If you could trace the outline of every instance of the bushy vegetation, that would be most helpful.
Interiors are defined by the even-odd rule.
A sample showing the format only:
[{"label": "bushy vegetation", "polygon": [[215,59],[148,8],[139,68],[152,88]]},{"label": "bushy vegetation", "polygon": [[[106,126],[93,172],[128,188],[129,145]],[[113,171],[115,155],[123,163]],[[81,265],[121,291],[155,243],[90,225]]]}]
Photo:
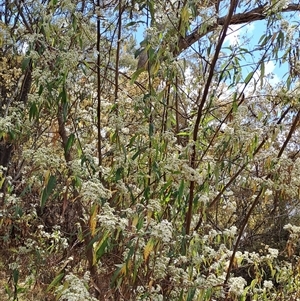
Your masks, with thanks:
[{"label": "bushy vegetation", "polygon": [[[0,232],[1,300],[181,300],[185,301],[300,300],[299,213],[300,172],[299,139],[300,104],[299,99],[299,3],[277,1],[264,4],[259,1],[227,0],[218,1],[136,0],[125,1],[14,0],[0,2]],[[259,20],[262,30],[255,46],[251,41],[256,41],[249,28]],[[270,63],[282,67],[282,79],[266,69]],[[245,28],[237,42],[228,43],[238,26]]]}]

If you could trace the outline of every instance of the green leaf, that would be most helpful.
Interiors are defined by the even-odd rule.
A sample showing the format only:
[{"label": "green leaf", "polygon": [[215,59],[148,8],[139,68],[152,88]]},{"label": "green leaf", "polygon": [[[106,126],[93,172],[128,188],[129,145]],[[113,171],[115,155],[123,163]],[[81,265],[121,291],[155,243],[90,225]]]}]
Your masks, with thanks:
[{"label": "green leaf", "polygon": [[279,48],[282,48],[284,44],[284,34],[282,30],[280,30],[278,35],[277,37],[277,41]]},{"label": "green leaf", "polygon": [[12,296],[12,291],[11,290],[7,284],[5,284],[4,287],[6,294],[10,296],[11,294]]},{"label": "green leaf", "polygon": [[265,38],[266,36],[266,34],[263,34],[260,38],[258,42],[259,45]]},{"label": "green leaf", "polygon": [[117,268],[113,275],[111,279],[111,287],[114,287],[116,284],[115,283],[119,276],[123,265],[121,264],[115,264],[115,265]]},{"label": "green leaf", "polygon": [[161,177],[161,173],[158,162],[156,161],[154,161],[152,165],[153,171],[157,175],[157,179],[160,179]]},{"label": "green leaf", "polygon": [[115,180],[116,182],[122,179],[123,174],[124,170],[124,168],[123,167],[119,167],[116,172]]},{"label": "green leaf", "polygon": [[252,78],[254,74],[253,70],[252,72],[250,72],[247,76],[244,81],[246,85],[247,84],[249,83],[249,82]]},{"label": "green leaf", "polygon": [[31,60],[31,58],[29,57],[25,57],[22,62],[21,65],[22,72],[23,71],[25,71],[29,65]]},{"label": "green leaf", "polygon": [[147,22],[141,21],[132,21],[128,23],[124,26],[127,28],[133,26],[137,24],[144,24]]},{"label": "green leaf", "polygon": [[36,118],[37,118],[38,114],[38,109],[35,102],[31,104],[29,111],[29,120],[31,121]]},{"label": "green leaf", "polygon": [[291,84],[292,83],[292,79],[290,75],[289,75],[286,82],[287,88],[289,90],[290,90]]},{"label": "green leaf", "polygon": [[156,13],[155,6],[155,1],[147,1],[149,10],[150,11],[151,19],[154,20],[155,20],[155,11]]},{"label": "green leaf", "polygon": [[234,92],[233,99],[232,107],[232,111],[233,113],[237,112],[238,106],[237,98],[237,94],[238,93]]},{"label": "green leaf", "polygon": [[219,178],[220,172],[218,163],[217,165],[216,163],[214,171],[215,181],[217,184],[219,182]]},{"label": "green leaf", "polygon": [[19,270],[18,269],[14,269],[13,272],[13,279],[15,286],[18,282],[19,278]]},{"label": "green leaf", "polygon": [[89,249],[93,247],[94,243],[100,239],[99,235],[101,235],[99,233],[96,235],[91,239],[86,247],[86,249]]},{"label": "green leaf", "polygon": [[62,90],[59,95],[59,96],[63,104],[67,103],[67,92],[64,86]]},{"label": "green leaf", "polygon": [[145,217],[141,216],[138,218],[138,222],[136,226],[137,231],[141,230],[144,224],[144,218]]},{"label": "green leaf", "polygon": [[130,81],[130,84],[132,84],[136,81],[139,76],[144,70],[145,69],[141,68],[137,70],[133,73],[133,74]]},{"label": "green leaf", "polygon": [[263,35],[262,36],[259,41],[259,45],[261,46],[265,46],[267,43],[272,37],[272,35],[267,35],[269,36]]},{"label": "green leaf", "polygon": [[154,132],[154,125],[155,124],[151,123],[149,125],[149,137],[152,137]]},{"label": "green leaf", "polygon": [[102,239],[96,249],[96,261],[98,262],[99,260],[102,256],[103,255],[108,244],[109,232],[107,231],[104,235]]},{"label": "green leaf", "polygon": [[75,136],[73,132],[72,134],[69,135],[67,143],[65,147],[65,153],[68,153],[73,145],[75,140]]},{"label": "green leaf", "polygon": [[194,299],[194,297],[196,292],[196,288],[190,288],[188,292],[188,295],[186,300],[189,301],[195,300]]},{"label": "green leaf", "polygon": [[77,31],[78,24],[77,23],[77,19],[75,15],[73,13],[72,16],[72,26],[74,31]]},{"label": "green leaf", "polygon": [[146,47],[148,48],[147,53],[148,53],[149,61],[152,65],[153,64],[155,63],[157,59],[157,55],[155,51],[152,47]]},{"label": "green leaf", "polygon": [[141,147],[143,148],[139,148],[137,152],[132,156],[131,160],[133,161],[142,153],[146,150],[147,150],[147,147]]},{"label": "green leaf", "polygon": [[184,185],[185,187],[184,182],[184,180],[181,180],[181,182],[179,188],[177,197],[179,201],[182,199],[183,194],[184,190]]},{"label": "green leaf", "polygon": [[38,93],[38,94],[40,97],[44,89],[44,86],[42,85],[40,85]]},{"label": "green leaf", "polygon": [[211,300],[212,292],[212,288],[210,288],[206,290],[204,298],[206,298],[203,300]]},{"label": "green leaf", "polygon": [[190,14],[189,12],[189,8],[187,5],[183,7],[181,11],[181,25],[179,29],[179,31],[184,37],[184,35],[186,31],[187,26],[189,23]]},{"label": "green leaf", "polygon": [[64,102],[62,106],[63,118],[64,122],[66,122],[68,113],[68,107],[69,107],[67,102]]},{"label": "green leaf", "polygon": [[51,175],[48,180],[47,184],[42,193],[41,202],[40,201],[41,210],[43,211],[46,202],[53,191],[56,185],[56,177],[52,175]]},{"label": "green leaf", "polygon": [[260,74],[261,72],[260,77],[261,88],[263,87],[263,83],[265,74],[265,65],[263,61],[260,66]]},{"label": "green leaf", "polygon": [[61,273],[55,277],[51,283],[49,285],[46,290],[46,292],[48,292],[53,288],[57,286],[57,283],[58,285],[64,276],[66,274],[63,272]]},{"label": "green leaf", "polygon": [[187,132],[180,132],[176,135],[179,136],[188,136],[191,134]]}]

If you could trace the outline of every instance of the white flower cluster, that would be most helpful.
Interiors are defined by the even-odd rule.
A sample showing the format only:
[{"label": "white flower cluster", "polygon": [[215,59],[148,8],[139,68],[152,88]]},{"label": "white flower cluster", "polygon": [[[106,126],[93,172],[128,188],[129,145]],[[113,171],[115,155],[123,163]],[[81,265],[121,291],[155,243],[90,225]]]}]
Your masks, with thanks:
[{"label": "white flower cluster", "polygon": [[28,160],[32,161],[35,166],[39,167],[39,169],[48,170],[51,168],[58,169],[63,167],[64,161],[58,154],[53,151],[53,148],[43,147],[42,146],[35,150],[31,149],[25,150],[23,152],[23,157]]},{"label": "white flower cluster", "polygon": [[89,280],[89,275],[87,271],[82,279],[79,279],[78,277],[71,273],[65,277],[65,284],[58,287],[56,291],[57,295],[60,296],[58,300],[61,301],[80,301],[84,300],[89,301],[96,301],[98,300],[93,297],[92,297],[88,291],[87,286],[87,284]]},{"label": "white flower cluster", "polygon": [[151,235],[161,240],[165,243],[170,243],[171,239],[172,241],[172,236],[173,228],[171,223],[170,222],[166,220],[162,220],[161,222],[157,224],[152,227]]},{"label": "white flower cluster", "polygon": [[83,182],[81,192],[82,196],[88,201],[96,202],[100,200],[102,198],[109,198],[111,197],[111,193],[109,190],[105,188],[99,180],[88,180]]},{"label": "white flower cluster", "polygon": [[295,225],[293,225],[289,223],[289,224],[286,225],[282,228],[284,229],[288,231],[289,231],[290,235],[289,236],[289,241],[292,241],[297,242],[299,240],[300,234],[300,227]]},{"label": "white flower cluster", "polygon": [[47,248],[50,252],[57,251],[61,249],[65,249],[69,247],[69,245],[67,239],[65,238],[60,230],[60,226],[54,226],[53,228],[53,232],[51,233],[49,233],[43,230],[43,225],[39,225],[38,227],[40,236],[46,239],[47,239],[50,244],[51,245]]},{"label": "white flower cluster", "polygon": [[154,274],[156,279],[164,279],[162,278],[166,277],[168,268],[167,264],[167,260],[164,256],[160,256],[156,258],[155,263],[154,270]]},{"label": "white flower cluster", "polygon": [[272,289],[273,287],[273,282],[272,281],[264,280],[263,285],[264,288],[268,289]]},{"label": "white flower cluster", "polygon": [[185,179],[189,180],[190,181],[194,181],[198,183],[199,185],[202,184],[203,180],[203,177],[200,172],[192,168],[186,164],[183,164],[182,167],[182,173]]},{"label": "white flower cluster", "polygon": [[268,251],[271,257],[273,258],[277,258],[279,254],[279,250],[277,249],[272,248],[268,248]]},{"label": "white flower cluster", "polygon": [[286,230],[287,230],[292,233],[296,234],[300,234],[300,228],[299,226],[291,225],[290,223],[286,225],[282,228]]},{"label": "white flower cluster", "polygon": [[[152,286],[149,291],[146,290],[144,286],[138,286],[136,289],[137,295],[138,293],[137,301],[144,300],[149,300],[163,301],[164,299],[163,295],[161,293],[162,290],[160,286],[158,285],[154,286]],[[144,297],[146,296],[150,296],[148,298]]]},{"label": "white flower cluster", "polygon": [[231,213],[235,213],[237,208],[237,205],[235,201],[226,201],[226,202],[223,206],[222,208],[225,210],[227,211],[225,212]]},{"label": "white flower cluster", "polygon": [[4,117],[1,117],[0,122],[0,131],[2,132],[6,132],[10,130],[12,128],[13,128],[12,116],[8,116]]},{"label": "white flower cluster", "polygon": [[11,195],[10,194],[7,198],[6,196],[6,206],[10,206],[20,203],[21,199],[19,198],[14,194]]},{"label": "white flower cluster", "polygon": [[115,214],[114,209],[115,208],[110,207],[108,203],[105,203],[102,207],[100,212],[97,216],[97,218],[102,228],[113,231],[116,229],[120,229],[124,230],[128,224],[128,222],[127,218],[122,218],[118,215],[120,214]]},{"label": "white flower cluster", "polygon": [[268,189],[266,189],[265,194],[265,196],[271,196],[273,194],[272,190]]},{"label": "white flower cluster", "polygon": [[155,199],[151,199],[148,201],[147,208],[147,209],[153,212],[160,212],[161,208],[161,205],[160,200]]},{"label": "white flower cluster", "polygon": [[199,198],[199,202],[203,203],[204,205],[208,204],[210,199],[208,195],[202,194],[201,194]]},{"label": "white flower cluster", "polygon": [[233,225],[233,227],[232,225],[229,229],[225,229],[223,232],[224,235],[231,237],[235,237],[235,236],[237,233],[237,227]]},{"label": "white flower cluster", "polygon": [[232,277],[229,281],[229,292],[233,293],[235,295],[239,296],[243,294],[244,290],[245,287],[247,283],[245,279],[241,277]]}]

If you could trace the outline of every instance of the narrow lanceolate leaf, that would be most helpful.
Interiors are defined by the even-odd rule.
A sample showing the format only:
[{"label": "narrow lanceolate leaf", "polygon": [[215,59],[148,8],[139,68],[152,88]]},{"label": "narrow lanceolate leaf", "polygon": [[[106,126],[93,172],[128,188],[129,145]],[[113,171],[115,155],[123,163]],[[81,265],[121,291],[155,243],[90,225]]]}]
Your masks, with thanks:
[{"label": "narrow lanceolate leaf", "polygon": [[181,11],[181,27],[179,29],[181,34],[184,35],[186,30],[186,25],[188,24],[189,18],[190,17],[189,10],[187,6],[184,6]]},{"label": "narrow lanceolate leaf", "polygon": [[260,73],[261,71],[260,79],[261,89],[263,86],[265,74],[265,65],[263,61],[260,66]]},{"label": "narrow lanceolate leaf", "polygon": [[179,188],[177,197],[179,201],[181,201],[184,191],[185,184],[184,180],[181,180],[181,182]]},{"label": "narrow lanceolate leaf", "polygon": [[152,251],[153,251],[154,247],[154,243],[155,243],[153,239],[150,239],[146,245],[144,249],[144,258],[145,262],[148,262],[149,256]]},{"label": "narrow lanceolate leaf", "polygon": [[26,70],[30,63],[31,59],[30,57],[25,57],[23,60],[21,65],[22,71]]},{"label": "narrow lanceolate leaf", "polygon": [[72,132],[68,138],[67,145],[66,143],[65,149],[65,153],[68,153],[73,145],[75,140],[75,136]]},{"label": "narrow lanceolate leaf", "polygon": [[13,278],[14,284],[17,284],[19,279],[19,270],[18,269],[14,269],[13,272]]},{"label": "narrow lanceolate leaf", "polygon": [[98,244],[95,251],[96,252],[95,257],[97,263],[105,252],[105,250],[108,245],[108,240],[110,235],[109,231],[107,231],[102,238]]},{"label": "narrow lanceolate leaf", "polygon": [[128,28],[132,26],[134,26],[138,24],[144,24],[147,22],[143,21],[132,21],[128,23],[123,27]]},{"label": "narrow lanceolate leaf", "polygon": [[151,123],[149,125],[149,137],[152,137],[154,132],[154,125],[155,124]]},{"label": "narrow lanceolate leaf", "polygon": [[45,206],[46,202],[53,191],[56,185],[56,177],[52,175],[51,174],[42,193],[40,205],[41,206],[41,210],[43,210]]},{"label": "narrow lanceolate leaf", "polygon": [[246,85],[247,84],[249,83],[249,82],[252,78],[254,74],[254,72],[250,72],[247,76],[244,81]]},{"label": "narrow lanceolate leaf", "polygon": [[141,68],[137,70],[136,70],[133,74],[131,78],[130,84],[132,84],[136,81],[138,77],[144,70],[145,69]]},{"label": "narrow lanceolate leaf", "polygon": [[59,274],[58,274],[49,285],[46,290],[46,292],[49,292],[51,289],[56,287],[60,282],[63,277],[64,277],[65,273],[63,272]]},{"label": "narrow lanceolate leaf", "polygon": [[116,182],[122,179],[123,173],[124,173],[124,169],[123,167],[119,167],[116,172],[115,179]]},{"label": "narrow lanceolate leaf", "polygon": [[30,107],[29,112],[29,120],[31,121],[37,117],[38,115],[38,110],[37,106],[35,102],[33,102]]},{"label": "narrow lanceolate leaf", "polygon": [[89,223],[90,228],[91,236],[94,237],[96,230],[97,219],[96,216],[97,218],[98,209],[98,205],[94,205],[96,206],[93,206],[92,212],[90,216]]},{"label": "narrow lanceolate leaf", "polygon": [[61,100],[61,101],[63,104],[67,102],[68,98],[68,96],[67,91],[65,87],[64,86],[59,95],[59,96]]}]

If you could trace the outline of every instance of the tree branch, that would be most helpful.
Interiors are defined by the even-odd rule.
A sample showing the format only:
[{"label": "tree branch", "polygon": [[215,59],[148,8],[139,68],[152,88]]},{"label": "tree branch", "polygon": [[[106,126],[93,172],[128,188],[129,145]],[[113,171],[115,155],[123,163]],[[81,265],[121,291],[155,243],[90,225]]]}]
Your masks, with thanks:
[{"label": "tree branch", "polygon": [[[227,16],[225,16],[217,19],[216,23],[212,25],[207,27],[205,32],[201,30],[201,25],[197,26],[190,34],[185,37],[181,37],[178,44],[178,49],[175,55],[178,56],[182,52],[189,47],[194,43],[206,35],[214,30],[219,26],[224,26]],[[267,17],[275,14],[275,12],[268,12],[271,7],[261,6],[253,9],[247,12],[243,13],[237,13],[231,17],[229,25],[243,24],[246,23],[266,19]],[[300,4],[290,4],[284,8],[279,12],[293,12],[300,11]]]},{"label": "tree branch", "polygon": [[[206,101],[213,77],[220,51],[224,42],[229,24],[237,5],[237,0],[233,0],[230,5],[229,10],[227,15],[218,41],[213,59],[210,68],[207,81],[205,85],[202,96],[199,91],[199,100],[201,98],[200,104],[198,108],[197,117],[195,121],[195,124],[193,132],[193,143],[194,141],[191,157],[191,168],[195,169],[196,159],[196,142],[198,139],[198,133],[201,120],[202,116],[202,112],[204,105]],[[189,195],[189,201],[188,208],[186,216],[186,225],[185,229],[187,235],[189,235],[191,222],[192,218],[192,214],[194,194],[194,190],[195,182],[191,180],[190,184]]]}]

